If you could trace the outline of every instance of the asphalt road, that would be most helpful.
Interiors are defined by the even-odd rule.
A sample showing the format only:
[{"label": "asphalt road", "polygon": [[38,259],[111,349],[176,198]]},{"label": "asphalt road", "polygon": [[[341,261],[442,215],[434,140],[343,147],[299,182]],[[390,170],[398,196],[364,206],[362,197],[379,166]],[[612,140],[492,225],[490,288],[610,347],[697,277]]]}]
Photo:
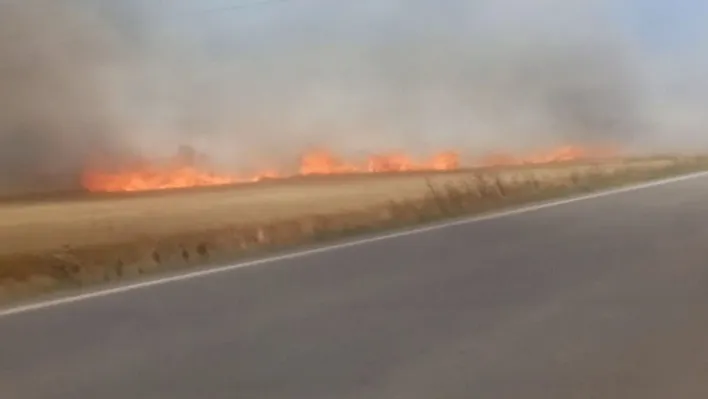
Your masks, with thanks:
[{"label": "asphalt road", "polygon": [[0,317],[0,398],[117,398],[300,398],[304,399],[575,398],[708,398],[708,177],[704,177],[520,214],[349,247],[293,259]]}]

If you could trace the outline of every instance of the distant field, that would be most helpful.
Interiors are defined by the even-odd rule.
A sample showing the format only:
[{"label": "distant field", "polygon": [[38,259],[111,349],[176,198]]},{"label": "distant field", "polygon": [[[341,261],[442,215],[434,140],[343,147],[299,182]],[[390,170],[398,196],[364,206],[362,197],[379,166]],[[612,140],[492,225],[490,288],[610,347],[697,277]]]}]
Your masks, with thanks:
[{"label": "distant field", "polygon": [[[553,180],[555,174],[562,174],[569,168],[581,169],[595,167],[591,164],[574,163],[548,166],[493,168],[436,173],[418,173],[336,176],[300,178],[229,187],[217,187],[205,189],[133,194],[81,195],[63,197],[48,201],[38,199],[0,203],[0,254],[49,250],[67,246],[105,244],[217,228],[229,225],[257,224],[292,218],[312,213],[327,214],[369,207],[386,201],[420,197],[430,191],[429,183],[437,187],[469,181],[479,175],[496,175],[503,180],[524,179],[534,176],[540,180]],[[601,168],[610,169],[633,163],[666,162],[660,159],[605,162]]]},{"label": "distant field", "polygon": [[221,227],[228,224],[244,224],[259,223],[299,216],[305,213],[331,213],[346,209],[365,207],[388,200],[421,195],[427,191],[426,179],[437,184],[460,181],[470,176],[470,172],[451,173],[345,176],[287,180],[235,186],[149,193],[66,196],[52,200],[11,201],[0,205],[0,253],[33,251],[77,244],[88,245],[127,240],[143,235],[156,236]]},{"label": "distant field", "polygon": [[157,271],[227,262],[256,253],[339,238],[350,235],[418,224],[449,217],[476,214],[510,206],[639,181],[708,169],[708,157],[655,157],[586,163],[579,162],[538,166],[477,169],[443,173],[415,173],[310,177],[265,182],[257,184],[164,192],[93,195],[75,193],[51,197],[17,198],[0,202],[0,302],[27,298],[37,294],[136,277]]}]

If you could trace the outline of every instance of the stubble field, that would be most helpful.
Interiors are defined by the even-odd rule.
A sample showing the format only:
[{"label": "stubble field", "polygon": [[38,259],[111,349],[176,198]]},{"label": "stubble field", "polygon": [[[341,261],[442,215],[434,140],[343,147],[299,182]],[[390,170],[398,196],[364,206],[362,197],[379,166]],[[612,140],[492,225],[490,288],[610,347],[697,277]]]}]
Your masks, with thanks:
[{"label": "stubble field", "polygon": [[444,218],[478,213],[526,202],[550,198],[687,172],[708,169],[708,159],[701,157],[654,157],[650,158],[469,170],[439,173],[333,176],[296,179],[230,187],[124,195],[73,196],[68,198],[15,200],[0,203],[0,299],[15,299],[47,291],[136,277],[159,270],[227,262],[260,251],[318,242],[351,234],[412,225]]}]

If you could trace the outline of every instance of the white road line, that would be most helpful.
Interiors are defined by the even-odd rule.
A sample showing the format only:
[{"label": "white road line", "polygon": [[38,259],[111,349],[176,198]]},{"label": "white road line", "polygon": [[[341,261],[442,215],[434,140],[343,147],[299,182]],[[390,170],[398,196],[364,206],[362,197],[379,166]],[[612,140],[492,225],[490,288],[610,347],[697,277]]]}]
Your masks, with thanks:
[{"label": "white road line", "polygon": [[340,249],[364,245],[375,242],[418,234],[443,229],[454,226],[464,225],[494,219],[502,218],[592,199],[649,188],[660,186],[696,178],[708,176],[708,171],[705,171],[628,186],[584,195],[527,206],[485,215],[469,217],[418,228],[361,239],[275,256],[192,272],[135,283],[123,285],[118,287],[96,291],[8,308],[0,311],[0,318],[54,307],[128,292],[151,287],[223,273],[243,268],[296,259]]}]

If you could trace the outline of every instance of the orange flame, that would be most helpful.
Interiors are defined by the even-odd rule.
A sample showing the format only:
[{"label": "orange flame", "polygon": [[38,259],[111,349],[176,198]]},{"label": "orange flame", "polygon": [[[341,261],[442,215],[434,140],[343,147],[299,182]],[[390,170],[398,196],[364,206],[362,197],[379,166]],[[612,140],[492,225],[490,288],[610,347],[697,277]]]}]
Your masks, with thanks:
[{"label": "orange flame", "polygon": [[[350,163],[323,148],[306,153],[301,157],[298,172],[290,174],[275,170],[266,170],[242,176],[209,172],[197,165],[197,158],[193,152],[181,150],[179,154],[164,165],[141,163],[114,172],[93,168],[86,169],[82,177],[82,185],[90,192],[121,192],[158,190],[246,183],[270,179],[291,177],[297,175],[319,175],[421,171],[443,171],[456,170],[461,167],[458,153],[454,151],[441,152],[424,161],[415,161],[412,157],[402,153],[377,154],[368,157],[365,162]],[[478,164],[484,166],[498,166],[547,163],[615,156],[615,151],[604,149],[594,149],[569,146],[552,149],[547,152],[518,157],[508,154],[492,154],[481,159]]]}]

